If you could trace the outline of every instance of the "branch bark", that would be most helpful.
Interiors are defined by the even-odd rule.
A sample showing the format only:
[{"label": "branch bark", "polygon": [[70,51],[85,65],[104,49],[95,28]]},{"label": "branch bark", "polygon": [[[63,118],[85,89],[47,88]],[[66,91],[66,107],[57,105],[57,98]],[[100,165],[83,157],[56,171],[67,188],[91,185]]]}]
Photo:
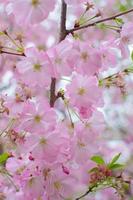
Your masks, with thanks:
[{"label": "branch bark", "polygon": [[7,54],[17,56],[25,56],[25,54],[23,52],[22,54],[11,52],[6,51],[2,50],[0,50],[0,54]]},{"label": "branch bark", "polygon": [[65,0],[62,0],[61,16],[60,30],[60,34],[59,41],[60,42],[65,39],[66,35],[67,35],[66,26],[66,20],[67,10],[67,6],[65,2],[63,1]]},{"label": "branch bark", "polygon": [[[60,27],[59,42],[60,42],[65,39],[66,35],[67,35],[66,24],[67,7],[67,6],[64,0],[62,0],[61,13],[61,18]],[[54,107],[55,102],[59,97],[58,93],[56,96],[56,78],[54,77],[51,78],[50,93],[50,106],[53,107]]]},{"label": "branch bark", "polygon": [[74,200],[79,200],[83,198],[88,195],[88,194],[92,192],[93,187],[90,187],[87,192],[84,193],[84,194]]},{"label": "branch bark", "polygon": [[116,18],[127,14],[131,12],[133,12],[133,8],[131,9],[130,9],[124,12],[121,12],[110,17],[105,18],[100,20],[98,20],[92,23],[82,26],[78,27],[68,30],[67,29],[67,34],[72,33],[76,31],[84,29],[90,27],[95,26],[97,24],[108,21],[112,20]]}]

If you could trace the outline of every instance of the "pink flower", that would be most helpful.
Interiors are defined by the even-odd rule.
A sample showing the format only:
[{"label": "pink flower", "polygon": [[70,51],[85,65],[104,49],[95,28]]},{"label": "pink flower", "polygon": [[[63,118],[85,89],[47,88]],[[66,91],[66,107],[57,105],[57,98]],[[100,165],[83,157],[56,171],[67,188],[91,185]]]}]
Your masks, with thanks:
[{"label": "pink flower", "polygon": [[[115,67],[117,63],[117,52],[116,48],[113,48],[113,46],[111,42],[109,41],[110,42],[105,42],[105,43],[100,45],[100,50],[102,65],[102,70],[105,70],[109,68],[110,67]],[[110,49],[109,47],[110,45]]]},{"label": "pink flower", "polygon": [[131,22],[127,22],[129,23],[125,23],[122,28],[121,33],[121,40],[125,43],[132,44],[133,40],[133,23]]},{"label": "pink flower", "polygon": [[71,75],[74,65],[73,53],[72,44],[67,40],[65,40],[63,41],[54,47],[48,50],[48,54],[53,65],[52,68],[52,76],[55,77],[59,78],[59,77],[63,76],[67,76]]},{"label": "pink flower", "polygon": [[118,46],[121,51],[121,54],[123,58],[128,58],[128,57],[130,53],[128,45],[131,44],[132,44],[133,40],[132,37],[133,39],[133,23],[131,22],[127,22],[129,23],[125,23],[122,27],[122,29],[120,35],[121,37],[117,40],[116,41],[116,42]]},{"label": "pink flower", "polygon": [[75,49],[75,65],[74,63],[75,69],[76,71],[81,74],[90,76],[96,74],[99,70],[101,67],[101,57],[99,51],[95,48],[90,45],[90,44],[84,42],[78,41],[80,42],[75,43],[73,48]]},{"label": "pink flower", "polygon": [[86,3],[86,0],[66,0],[64,1],[68,4],[75,4]]},{"label": "pink flower", "polygon": [[82,113],[84,105],[85,106],[91,109],[90,111],[86,111],[89,112],[88,114],[92,112],[92,106],[95,106],[99,104],[101,96],[101,90],[98,86],[98,83],[96,77],[92,77],[84,76],[77,74],[73,76],[71,84],[70,83],[67,87],[67,94],[69,98],[70,103],[80,109],[81,115]]},{"label": "pink flower", "polygon": [[[100,137],[99,137],[103,130],[103,121],[102,123],[98,122],[97,124],[97,121],[95,125],[95,119],[93,115],[86,124],[81,123],[77,123],[75,127],[74,145],[74,147],[75,157],[74,155],[75,160],[78,164],[82,164],[89,160],[88,158],[90,157],[97,152],[98,147],[99,149],[100,143]],[[98,123],[100,124],[99,126],[99,130],[98,132],[97,125]],[[99,117],[99,116],[100,115],[96,116]]]},{"label": "pink flower", "polygon": [[52,127],[55,122],[56,115],[55,114],[54,110],[51,108],[47,107],[47,104],[44,102],[40,102],[36,104],[32,102],[27,102],[27,104],[25,104],[25,106],[21,115],[21,126],[23,130],[28,131],[34,133],[41,132],[49,128],[47,127]]},{"label": "pink flower", "polygon": [[26,49],[26,53],[25,51],[26,57],[22,59],[22,60],[17,63],[17,67],[18,71],[22,77],[21,79],[24,83],[29,85],[33,87],[38,85],[39,86],[44,87],[42,86],[50,84],[50,76],[49,76],[51,64],[50,65],[50,61],[46,53],[41,51],[41,52],[34,48],[28,48],[30,49]]},{"label": "pink flower", "polygon": [[[24,145],[24,148],[28,148],[26,150],[27,152],[27,150],[31,152],[31,157],[35,163],[38,162],[38,163],[42,162],[42,160],[48,163],[58,162],[58,154],[60,153],[59,148],[60,150],[60,145],[58,144],[59,140],[60,140],[59,135],[53,133],[47,132],[46,132],[43,130],[42,129],[43,135],[42,133],[34,135],[32,135],[29,137],[27,137],[26,142]],[[55,138],[54,140],[52,139]]]},{"label": "pink flower", "polygon": [[72,199],[70,198],[74,199],[74,192],[76,191],[75,188],[77,188],[77,181],[75,177],[69,174],[64,173],[61,168],[58,167],[58,168],[54,170],[50,170],[48,174],[47,175],[45,184],[48,198],[51,200],[59,200],[63,198],[64,199]]},{"label": "pink flower", "polygon": [[90,117],[92,114],[94,110],[94,109],[91,104],[90,106],[88,103],[84,103],[83,105],[79,106],[78,111],[82,118],[86,118],[85,119]]},{"label": "pink flower", "polygon": [[43,0],[12,0],[13,13],[15,17],[17,23],[23,24],[27,24],[29,23],[33,24],[38,23],[45,19],[48,16],[49,12],[53,10],[54,9],[55,1],[56,0],[50,0],[52,1],[46,0],[45,1]]}]

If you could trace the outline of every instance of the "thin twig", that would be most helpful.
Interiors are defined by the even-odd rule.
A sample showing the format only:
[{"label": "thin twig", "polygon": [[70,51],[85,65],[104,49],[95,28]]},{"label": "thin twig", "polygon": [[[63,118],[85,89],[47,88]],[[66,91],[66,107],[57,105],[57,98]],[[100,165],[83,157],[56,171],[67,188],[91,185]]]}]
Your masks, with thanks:
[{"label": "thin twig", "polygon": [[5,51],[0,49],[0,54],[7,54],[17,56],[25,56],[25,54],[23,52],[22,54],[11,52]]},{"label": "thin twig", "polygon": [[126,11],[122,12],[121,12],[110,17],[105,18],[100,20],[98,20],[92,23],[82,26],[78,27],[68,30],[67,29],[67,34],[72,33],[76,31],[84,29],[89,27],[94,26],[97,24],[108,21],[112,20],[123,15],[125,15],[131,12],[133,12],[133,8]]},{"label": "thin twig", "polygon": [[74,200],[79,200],[83,198],[89,194],[91,191],[92,193],[92,189],[94,188],[89,188],[89,190],[79,197]]}]

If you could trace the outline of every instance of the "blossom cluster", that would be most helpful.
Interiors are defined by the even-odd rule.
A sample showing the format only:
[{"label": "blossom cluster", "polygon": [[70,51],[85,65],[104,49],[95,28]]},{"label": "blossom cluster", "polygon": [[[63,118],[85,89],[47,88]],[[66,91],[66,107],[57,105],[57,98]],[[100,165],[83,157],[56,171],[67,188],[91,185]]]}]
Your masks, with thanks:
[{"label": "blossom cluster", "polygon": [[[109,69],[114,70],[124,61],[130,57],[130,52],[128,46],[132,44],[133,32],[132,30],[133,24],[128,18],[114,18],[113,24],[97,24],[96,26],[78,31],[80,32],[64,30],[67,32],[62,41],[58,42],[58,24],[56,20],[51,17],[52,12],[58,13],[61,8],[61,1],[51,0],[0,0],[1,9],[0,14],[1,21],[0,28],[0,74],[1,83],[10,71],[11,77],[9,85],[11,92],[3,88],[0,97],[0,122],[1,152],[0,156],[7,156],[4,163],[0,158],[0,199],[15,200],[74,200],[87,190],[92,181],[92,174],[88,172],[96,166],[91,159],[93,155],[99,154],[109,159],[115,154],[124,150],[120,147],[116,148],[110,153],[111,148],[109,147],[106,137],[107,124],[103,110],[105,103],[104,95],[107,89],[113,86],[119,89],[119,98],[122,98],[125,92],[124,76],[133,71],[132,68],[125,69],[120,73],[108,77],[103,78],[103,74],[107,72]],[[91,20],[95,20],[100,17],[104,16],[102,7],[98,6],[93,1],[77,0],[64,0],[63,3],[70,8],[70,17],[73,13],[76,17],[75,28],[79,28]],[[107,189],[100,194],[96,199],[107,199],[109,195],[115,200],[120,198],[115,194],[113,189]],[[99,172],[103,166],[98,166],[98,172],[93,174],[99,176]],[[85,195],[84,199],[94,199],[94,195],[89,197]],[[114,5],[114,1],[109,0],[105,2]],[[87,11],[91,13],[91,18],[88,19]],[[107,176],[112,177],[111,171]],[[49,104],[52,99],[53,105]],[[130,117],[129,122],[132,121],[132,117]],[[105,179],[105,169],[104,174]]]}]

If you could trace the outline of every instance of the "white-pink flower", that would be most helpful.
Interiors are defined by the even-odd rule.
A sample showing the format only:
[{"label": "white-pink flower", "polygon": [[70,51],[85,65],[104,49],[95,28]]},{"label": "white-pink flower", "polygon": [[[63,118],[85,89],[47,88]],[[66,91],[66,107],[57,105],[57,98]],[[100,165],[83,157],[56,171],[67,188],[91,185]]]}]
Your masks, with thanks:
[{"label": "white-pink flower", "polygon": [[27,48],[25,52],[26,57],[25,57],[20,61],[17,64],[17,69],[20,74],[20,78],[22,81],[24,83],[28,85],[33,87],[38,86],[44,87],[45,85],[49,85],[50,81],[50,76],[51,64],[48,55],[44,52],[43,51],[39,52],[36,48]]},{"label": "white-pink flower", "polygon": [[[82,108],[85,106],[87,109],[87,107],[91,109],[90,112],[91,114],[92,110],[92,106],[95,106],[99,104],[102,92],[100,88],[98,86],[98,82],[96,77],[92,76],[91,77],[85,76],[78,74],[77,74],[73,76],[71,84],[67,85],[67,94],[69,98],[70,103],[74,106],[81,109]],[[82,109],[81,112],[82,114]]]},{"label": "white-pink flower", "polygon": [[26,24],[30,23],[33,24],[41,22],[43,20],[48,17],[49,12],[53,10],[55,5],[55,0],[36,0],[12,0],[13,13],[15,17],[17,23]]}]

